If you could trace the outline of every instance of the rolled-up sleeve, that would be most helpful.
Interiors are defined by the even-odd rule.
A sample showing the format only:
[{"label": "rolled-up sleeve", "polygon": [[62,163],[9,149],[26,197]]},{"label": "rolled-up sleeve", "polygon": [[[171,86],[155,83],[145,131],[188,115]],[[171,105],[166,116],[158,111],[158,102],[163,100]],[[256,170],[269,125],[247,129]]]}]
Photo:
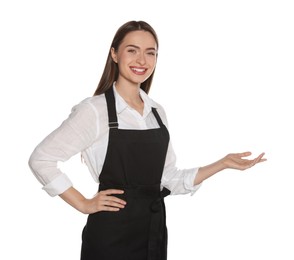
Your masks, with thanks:
[{"label": "rolled-up sleeve", "polygon": [[97,113],[92,104],[88,103],[84,101],[73,108],[68,118],[55,130],[44,139],[34,150],[29,159],[29,165],[34,175],[43,186],[43,189],[51,196],[55,196],[62,193],[73,185],[71,181],[66,174],[61,171],[58,166],[58,162],[63,162],[90,146],[98,135],[97,118]]},{"label": "rolled-up sleeve", "polygon": [[[192,168],[188,169],[181,169],[177,168],[176,161],[177,163],[176,156],[171,142],[170,140],[167,152],[165,164],[162,177],[161,184],[164,188],[165,187],[170,190],[172,195],[185,194],[189,193],[192,195],[200,188],[201,184],[197,185],[194,185],[194,181],[196,176],[198,172],[199,167]],[[162,106],[158,105],[158,112],[164,124],[168,127],[167,117],[165,112]]]},{"label": "rolled-up sleeve", "polygon": [[201,184],[197,185],[194,185],[194,180],[198,172],[198,168],[182,169],[178,169],[176,166],[176,156],[173,149],[172,144],[170,143],[168,148],[165,165],[162,178],[162,186],[163,186],[170,190],[172,195],[185,194],[191,193],[190,194],[192,195],[200,188]]}]

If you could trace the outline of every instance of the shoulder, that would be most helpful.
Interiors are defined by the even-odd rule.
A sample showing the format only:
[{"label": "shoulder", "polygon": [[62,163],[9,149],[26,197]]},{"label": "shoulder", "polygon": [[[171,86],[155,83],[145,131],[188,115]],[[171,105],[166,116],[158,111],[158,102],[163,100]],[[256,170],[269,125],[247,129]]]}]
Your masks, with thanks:
[{"label": "shoulder", "polygon": [[88,97],[82,100],[78,103],[76,104],[72,107],[70,117],[72,118],[76,117],[81,118],[83,118],[83,122],[85,120],[92,120],[99,121],[104,117],[107,115],[107,109],[106,102],[104,94],[103,94],[95,96],[89,97]]},{"label": "shoulder", "polygon": [[92,97],[88,97],[84,99],[78,104],[75,106],[73,107],[80,106],[85,106],[94,107],[92,108],[98,109],[105,106],[106,104],[106,102],[105,95],[103,94],[99,95],[93,96]]},{"label": "shoulder", "polygon": [[84,99],[77,104],[72,107],[72,111],[81,110],[94,110],[92,111],[96,113],[99,111],[106,109],[106,104],[105,95],[103,94],[99,95],[93,96],[92,97],[88,97]]},{"label": "shoulder", "polygon": [[106,127],[108,124],[108,115],[106,102],[105,95],[101,94],[96,96],[88,97],[82,100],[78,103],[72,107],[71,112],[67,121],[73,128],[78,129],[87,129],[87,131],[95,133],[95,139],[100,134],[105,131]]}]

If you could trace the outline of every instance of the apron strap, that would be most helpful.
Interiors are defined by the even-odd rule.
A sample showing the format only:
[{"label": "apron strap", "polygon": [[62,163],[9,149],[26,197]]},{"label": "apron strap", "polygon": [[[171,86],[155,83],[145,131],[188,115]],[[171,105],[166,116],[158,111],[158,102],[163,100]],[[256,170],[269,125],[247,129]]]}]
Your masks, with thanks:
[{"label": "apron strap", "polygon": [[[106,100],[107,104],[108,116],[109,124],[109,128],[118,128],[118,122],[115,105],[115,100],[114,96],[113,87],[110,87],[105,93]],[[156,109],[157,108],[152,107],[152,111],[160,127],[163,127],[164,125]]]},{"label": "apron strap", "polygon": [[118,128],[118,123],[116,111],[115,104],[115,100],[114,96],[113,87],[110,87],[105,93],[106,100],[107,104],[108,116],[109,124],[109,128]]},{"label": "apron strap", "polygon": [[164,125],[156,109],[157,108],[152,107],[152,111],[160,127],[163,127]]}]

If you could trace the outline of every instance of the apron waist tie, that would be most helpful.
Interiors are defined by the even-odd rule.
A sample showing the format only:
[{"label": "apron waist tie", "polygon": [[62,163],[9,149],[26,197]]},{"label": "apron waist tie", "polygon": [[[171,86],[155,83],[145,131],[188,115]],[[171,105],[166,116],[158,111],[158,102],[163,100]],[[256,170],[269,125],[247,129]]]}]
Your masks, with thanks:
[{"label": "apron waist tie", "polygon": [[115,185],[115,187],[112,185],[107,185],[100,183],[99,190],[103,190],[111,188],[120,189],[124,190],[127,197],[140,198],[149,198],[154,199],[150,205],[150,209],[151,215],[149,232],[148,245],[148,260],[155,260],[160,259],[164,260],[167,259],[167,238],[166,217],[166,213],[165,209],[164,198],[170,194],[170,190],[166,188],[160,189],[160,184],[154,185],[148,185],[132,187],[124,187]]},{"label": "apron waist tie", "polygon": [[170,193],[169,189],[163,188],[164,189],[160,192],[160,196],[151,203],[150,208],[151,212],[152,212],[151,216],[149,234],[148,256],[148,260],[167,259],[167,237],[166,218],[166,214],[164,201],[164,197],[168,196]]}]

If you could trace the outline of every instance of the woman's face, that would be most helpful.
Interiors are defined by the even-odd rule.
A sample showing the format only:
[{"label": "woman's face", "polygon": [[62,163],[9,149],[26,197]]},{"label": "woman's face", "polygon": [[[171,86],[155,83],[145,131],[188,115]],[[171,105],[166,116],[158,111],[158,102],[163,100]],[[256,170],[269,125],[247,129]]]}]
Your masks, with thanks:
[{"label": "woman's face", "polygon": [[134,84],[138,85],[145,81],[153,72],[156,64],[157,56],[157,47],[156,42],[152,34],[146,31],[134,31],[127,34],[120,45],[116,52],[112,47],[111,52],[113,60],[118,64],[119,71],[119,75],[117,81],[119,83],[130,84]]}]

